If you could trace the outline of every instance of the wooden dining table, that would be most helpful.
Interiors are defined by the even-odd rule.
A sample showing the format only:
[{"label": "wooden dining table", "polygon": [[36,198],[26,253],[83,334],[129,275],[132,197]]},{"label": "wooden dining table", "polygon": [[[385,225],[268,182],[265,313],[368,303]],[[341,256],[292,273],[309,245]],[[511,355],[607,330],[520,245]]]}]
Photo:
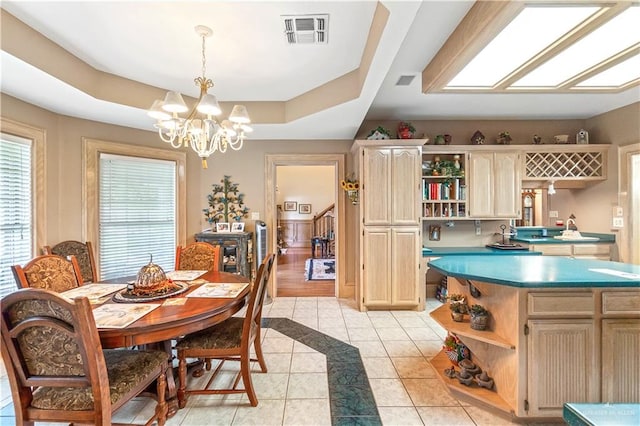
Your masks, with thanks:
[{"label": "wooden dining table", "polygon": [[[169,417],[177,412],[177,392],[174,378],[172,362],[172,339],[210,327],[227,319],[244,307],[251,285],[247,287],[234,298],[215,298],[185,297],[188,293],[193,291],[202,284],[192,284],[187,291],[168,298],[149,302],[161,305],[139,319],[124,328],[98,328],[99,334],[103,348],[117,348],[137,346],[153,346],[160,347],[168,353],[169,367],[167,374],[167,401],[169,405]],[[199,277],[207,282],[220,283],[238,283],[247,282],[247,278],[243,276],[225,272],[209,271]],[[184,304],[163,304],[167,299],[184,298]],[[124,279],[106,281],[123,283]],[[117,303],[111,299],[108,303]]]}]

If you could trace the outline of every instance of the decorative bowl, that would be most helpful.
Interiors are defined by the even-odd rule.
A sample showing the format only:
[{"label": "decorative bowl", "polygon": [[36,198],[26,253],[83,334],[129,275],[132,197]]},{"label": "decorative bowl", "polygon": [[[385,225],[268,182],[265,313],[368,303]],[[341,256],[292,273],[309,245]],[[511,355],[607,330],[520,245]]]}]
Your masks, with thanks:
[{"label": "decorative bowl", "polygon": [[554,137],[555,143],[560,144],[564,144],[568,143],[568,141],[569,135],[555,135]]}]

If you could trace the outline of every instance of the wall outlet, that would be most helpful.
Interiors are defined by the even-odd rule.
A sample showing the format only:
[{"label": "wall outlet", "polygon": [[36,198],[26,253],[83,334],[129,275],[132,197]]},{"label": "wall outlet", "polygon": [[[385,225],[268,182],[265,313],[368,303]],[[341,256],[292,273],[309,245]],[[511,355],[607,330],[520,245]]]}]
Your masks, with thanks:
[{"label": "wall outlet", "polygon": [[613,208],[613,216],[616,217],[622,217],[624,216],[623,209],[621,206],[617,206]]},{"label": "wall outlet", "polygon": [[558,216],[558,211],[549,211],[549,217],[552,218],[557,218]]},{"label": "wall outlet", "polygon": [[258,212],[251,212],[251,219],[254,220],[259,220],[260,218],[260,213]]},{"label": "wall outlet", "polygon": [[475,228],[475,232],[476,236],[480,236],[481,234],[481,228],[480,226],[476,226]]},{"label": "wall outlet", "polygon": [[614,217],[612,223],[612,227],[615,228],[623,228],[624,226],[624,221],[622,217]]}]

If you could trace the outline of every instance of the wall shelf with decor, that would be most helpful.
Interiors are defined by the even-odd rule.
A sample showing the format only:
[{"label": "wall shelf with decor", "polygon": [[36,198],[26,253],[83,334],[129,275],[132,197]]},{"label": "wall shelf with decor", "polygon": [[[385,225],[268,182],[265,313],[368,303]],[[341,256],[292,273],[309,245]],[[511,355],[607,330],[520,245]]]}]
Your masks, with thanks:
[{"label": "wall shelf with decor", "polygon": [[468,218],[467,195],[467,187],[465,175],[466,163],[466,156],[464,152],[441,151],[431,151],[422,155],[422,202],[421,215],[423,220],[459,220]]}]

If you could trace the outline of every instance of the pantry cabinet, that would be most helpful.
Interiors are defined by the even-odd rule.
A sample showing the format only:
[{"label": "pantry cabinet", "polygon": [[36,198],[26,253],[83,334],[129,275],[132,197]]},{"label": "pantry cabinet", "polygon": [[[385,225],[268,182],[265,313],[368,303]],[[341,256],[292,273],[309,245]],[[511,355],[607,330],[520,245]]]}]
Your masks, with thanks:
[{"label": "pantry cabinet", "polygon": [[358,208],[358,232],[359,272],[357,278],[357,298],[361,311],[373,308],[415,309],[424,308],[424,301],[419,292],[419,278],[421,246],[421,223],[420,219],[421,193],[421,173],[422,159],[421,148],[425,140],[363,140],[354,142],[352,150],[356,163],[354,167],[361,183],[360,204]]}]

